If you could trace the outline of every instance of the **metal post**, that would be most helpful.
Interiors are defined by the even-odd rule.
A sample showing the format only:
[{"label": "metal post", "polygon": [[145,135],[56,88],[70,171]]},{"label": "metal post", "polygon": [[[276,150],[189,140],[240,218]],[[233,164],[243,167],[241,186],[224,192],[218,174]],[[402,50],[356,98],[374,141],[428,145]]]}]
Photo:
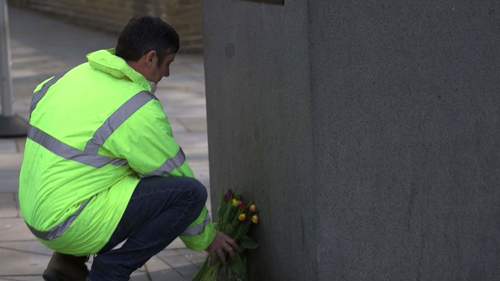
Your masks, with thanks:
[{"label": "metal post", "polygon": [[5,116],[13,116],[13,110],[12,105],[13,101],[12,90],[12,82],[10,74],[10,39],[8,19],[7,2],[6,0],[0,0],[1,3],[0,8],[0,14],[1,22],[0,37],[4,44],[0,44],[0,58],[1,80],[1,93],[2,93],[1,97],[2,115]]},{"label": "metal post", "polygon": [[8,18],[8,13],[7,0],[0,0],[0,88],[1,104],[0,127],[0,137],[19,137],[26,136],[27,128],[26,122],[18,116],[14,115],[13,106],[12,80],[10,74],[10,41]]}]

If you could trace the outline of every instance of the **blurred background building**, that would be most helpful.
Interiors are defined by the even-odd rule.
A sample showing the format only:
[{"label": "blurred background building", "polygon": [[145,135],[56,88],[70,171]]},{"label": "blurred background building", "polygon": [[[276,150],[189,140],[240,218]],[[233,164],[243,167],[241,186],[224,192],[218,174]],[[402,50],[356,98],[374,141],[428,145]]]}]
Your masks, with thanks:
[{"label": "blurred background building", "polygon": [[20,7],[27,8],[51,14],[77,24],[115,33],[118,33],[131,17],[145,15],[152,15],[161,17],[174,26],[179,33],[181,38],[181,42],[182,52],[200,52],[202,49],[202,17],[201,0],[87,0],[9,0],[9,4],[14,7]]}]

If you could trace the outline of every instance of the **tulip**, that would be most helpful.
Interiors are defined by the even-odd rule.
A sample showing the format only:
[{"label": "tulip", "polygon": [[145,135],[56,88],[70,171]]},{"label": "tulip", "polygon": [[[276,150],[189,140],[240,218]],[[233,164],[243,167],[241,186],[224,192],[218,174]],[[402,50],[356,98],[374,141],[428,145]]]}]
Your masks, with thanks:
[{"label": "tulip", "polygon": [[231,200],[232,198],[233,200],[233,192],[230,190],[228,190],[224,197],[224,200],[227,202]]},{"label": "tulip", "polygon": [[240,202],[239,209],[243,211],[244,210],[246,209],[246,204],[242,202]]},{"label": "tulip", "polygon": [[252,216],[251,219],[252,223],[257,224],[259,223],[259,219],[258,214],[257,216],[256,214]]},{"label": "tulip", "polygon": [[232,202],[233,207],[238,207],[240,205],[241,201],[235,198],[234,199],[233,197]]},{"label": "tulip", "polygon": [[257,208],[255,204],[251,204],[249,207],[249,210],[254,213],[257,212]]},{"label": "tulip", "polygon": [[245,213],[241,213],[238,218],[239,218],[239,221],[243,221],[242,222],[246,220],[246,214]]}]

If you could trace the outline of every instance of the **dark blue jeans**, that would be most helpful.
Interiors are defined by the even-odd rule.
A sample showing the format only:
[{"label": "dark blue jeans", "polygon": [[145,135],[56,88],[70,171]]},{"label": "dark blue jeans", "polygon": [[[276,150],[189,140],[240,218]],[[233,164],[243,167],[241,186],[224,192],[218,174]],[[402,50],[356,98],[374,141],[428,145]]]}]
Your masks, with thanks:
[{"label": "dark blue jeans", "polygon": [[[118,226],[114,232],[110,240],[94,258],[89,277],[90,281],[121,281],[129,280],[130,274],[144,264],[154,255],[162,250],[177,237],[197,218],[206,202],[207,194],[205,187],[198,181],[194,179],[181,177],[150,177],[142,179],[138,185]],[[127,241],[120,247],[112,249],[125,240]]]}]

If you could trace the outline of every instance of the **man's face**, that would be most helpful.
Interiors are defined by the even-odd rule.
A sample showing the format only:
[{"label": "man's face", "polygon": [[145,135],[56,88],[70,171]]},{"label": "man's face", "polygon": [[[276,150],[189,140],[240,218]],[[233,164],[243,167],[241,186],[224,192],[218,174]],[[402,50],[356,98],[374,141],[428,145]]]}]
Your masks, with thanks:
[{"label": "man's face", "polygon": [[153,79],[150,81],[157,83],[164,77],[168,77],[170,74],[170,66],[172,62],[173,62],[175,58],[175,54],[167,54],[161,63],[158,63],[158,59],[157,57],[155,65],[156,67],[152,73]]},{"label": "man's face", "polygon": [[174,61],[175,57],[175,53],[170,53],[164,57],[163,61],[159,63],[159,58],[155,51],[150,51],[139,61],[143,61],[144,69],[143,73],[141,72],[149,81],[157,83],[164,77],[168,77],[170,74],[170,64]]}]

